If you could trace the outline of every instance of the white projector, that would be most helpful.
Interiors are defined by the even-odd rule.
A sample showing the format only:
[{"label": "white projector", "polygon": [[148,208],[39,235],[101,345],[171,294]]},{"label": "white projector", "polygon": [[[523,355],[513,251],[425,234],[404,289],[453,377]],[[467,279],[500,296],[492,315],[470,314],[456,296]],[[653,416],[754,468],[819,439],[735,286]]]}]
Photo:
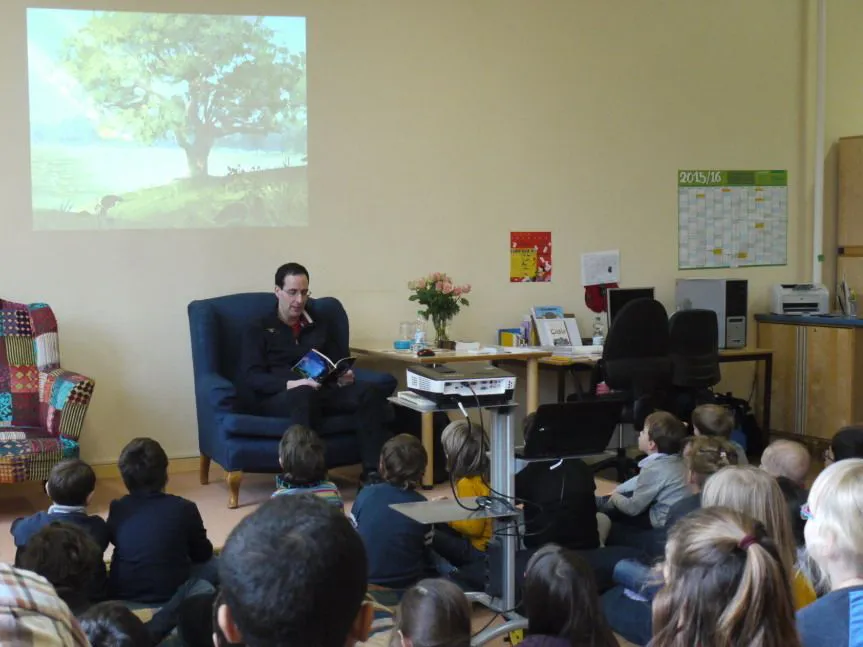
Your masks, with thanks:
[{"label": "white projector", "polygon": [[407,388],[439,404],[455,403],[459,402],[476,405],[478,401],[481,406],[507,403],[513,398],[516,380],[515,376],[492,365],[468,366],[457,368],[444,364],[438,365],[412,365],[406,369]]}]

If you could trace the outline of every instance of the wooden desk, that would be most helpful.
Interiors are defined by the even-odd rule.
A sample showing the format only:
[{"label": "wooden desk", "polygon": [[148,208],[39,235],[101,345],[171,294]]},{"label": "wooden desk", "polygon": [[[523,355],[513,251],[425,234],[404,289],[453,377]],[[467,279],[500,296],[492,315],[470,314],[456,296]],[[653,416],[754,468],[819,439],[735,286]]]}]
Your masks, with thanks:
[{"label": "wooden desk", "polygon": [[[350,352],[356,356],[391,361],[396,361],[408,364],[440,364],[460,362],[496,362],[504,360],[516,360],[526,365],[526,412],[530,413],[535,412],[539,405],[539,363],[541,359],[550,357],[553,353],[546,351],[537,351],[486,353],[476,353],[460,352],[435,349],[435,357],[419,357],[408,351],[397,351],[392,348],[392,342],[371,342],[362,341],[350,343]],[[428,464],[423,480],[424,487],[433,487],[434,461],[434,445],[433,412],[423,412],[421,416],[422,420],[422,442],[428,454]]]},{"label": "wooden desk", "polygon": [[[762,429],[766,438],[770,431],[773,366],[773,350],[762,348],[745,348],[741,349],[724,349],[719,351],[719,363],[764,362],[762,412]],[[557,356],[540,358],[538,363],[539,368],[556,371],[557,377],[557,402],[564,402],[566,398],[566,379],[567,375],[583,371],[591,371],[598,361],[594,358],[584,357],[573,358]],[[504,364],[508,361],[516,361],[516,357],[506,357],[495,362]]]}]

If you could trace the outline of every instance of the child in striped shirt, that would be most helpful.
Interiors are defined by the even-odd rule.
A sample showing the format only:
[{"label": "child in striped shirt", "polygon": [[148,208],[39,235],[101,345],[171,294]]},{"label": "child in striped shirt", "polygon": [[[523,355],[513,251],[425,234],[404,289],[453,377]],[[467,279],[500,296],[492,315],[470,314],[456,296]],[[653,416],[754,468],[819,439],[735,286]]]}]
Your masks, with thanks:
[{"label": "child in striped shirt", "polygon": [[314,431],[304,425],[291,425],[284,434],[279,444],[279,461],[283,473],[276,478],[277,488],[271,497],[295,494],[310,493],[320,497],[343,511],[344,507],[342,498],[336,485],[327,479],[324,443]]}]

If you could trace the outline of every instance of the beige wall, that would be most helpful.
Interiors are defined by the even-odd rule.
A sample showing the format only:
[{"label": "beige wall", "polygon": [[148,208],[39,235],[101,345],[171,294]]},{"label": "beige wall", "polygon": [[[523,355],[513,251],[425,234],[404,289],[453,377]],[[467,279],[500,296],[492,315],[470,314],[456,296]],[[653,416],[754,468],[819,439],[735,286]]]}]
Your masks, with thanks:
[{"label": "beige wall", "polygon": [[[111,460],[130,437],[146,434],[161,440],[173,457],[197,452],[186,307],[189,300],[237,291],[270,289],[273,269],[288,258],[309,264],[315,293],[339,295],[348,307],[355,336],[394,335],[399,321],[412,316],[405,281],[428,271],[445,271],[474,286],[472,304],[454,322],[457,336],[491,341],[498,326],[516,324],[531,304],[559,303],[581,315],[585,331],[591,328],[579,285],[579,254],[589,251],[620,248],[624,286],[655,285],[660,299],[670,305],[677,265],[676,172],[679,168],[784,168],[791,178],[788,267],[687,273],[691,276],[748,277],[753,310],[763,310],[771,282],[807,279],[809,237],[804,226],[809,182],[806,169],[809,14],[805,0],[615,0],[439,0],[435,2],[258,0],[243,4],[251,12],[308,14],[311,223],[308,228],[268,230],[32,232],[29,199],[24,0],[6,0],[0,10],[0,119],[3,264],[0,292],[6,299],[50,302],[59,317],[64,365],[96,377],[97,389],[83,438],[83,456],[97,462]],[[509,230],[552,230],[555,246],[553,284],[510,285],[507,279]],[[114,0],[116,9],[192,9],[200,3]],[[208,11],[236,9],[236,1],[210,0]]]},{"label": "beige wall", "polygon": [[863,23],[863,3],[856,0],[832,0],[828,3],[827,22],[828,30],[826,54],[827,58],[825,138],[825,187],[824,202],[825,282],[835,294],[836,228],[838,211],[837,194],[837,145],[839,137],[863,135],[863,41],[860,37],[860,28]]}]

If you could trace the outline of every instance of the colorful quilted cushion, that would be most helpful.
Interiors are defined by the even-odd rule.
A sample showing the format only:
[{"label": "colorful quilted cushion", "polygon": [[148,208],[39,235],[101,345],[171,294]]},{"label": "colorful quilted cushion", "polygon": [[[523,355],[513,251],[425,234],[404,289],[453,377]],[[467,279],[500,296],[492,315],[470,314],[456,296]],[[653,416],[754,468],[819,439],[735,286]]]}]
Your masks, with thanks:
[{"label": "colorful quilted cushion", "polygon": [[0,431],[0,484],[34,480],[47,480],[51,468],[62,459],[78,456],[78,446],[76,442],[54,437],[39,429],[7,428]]},{"label": "colorful quilted cushion", "polygon": [[52,466],[64,457],[78,454],[77,442],[82,429],[84,417],[93,392],[94,384],[90,378],[61,369],[56,319],[50,307],[43,303],[23,304],[0,299],[0,483],[36,479],[46,479]]}]

